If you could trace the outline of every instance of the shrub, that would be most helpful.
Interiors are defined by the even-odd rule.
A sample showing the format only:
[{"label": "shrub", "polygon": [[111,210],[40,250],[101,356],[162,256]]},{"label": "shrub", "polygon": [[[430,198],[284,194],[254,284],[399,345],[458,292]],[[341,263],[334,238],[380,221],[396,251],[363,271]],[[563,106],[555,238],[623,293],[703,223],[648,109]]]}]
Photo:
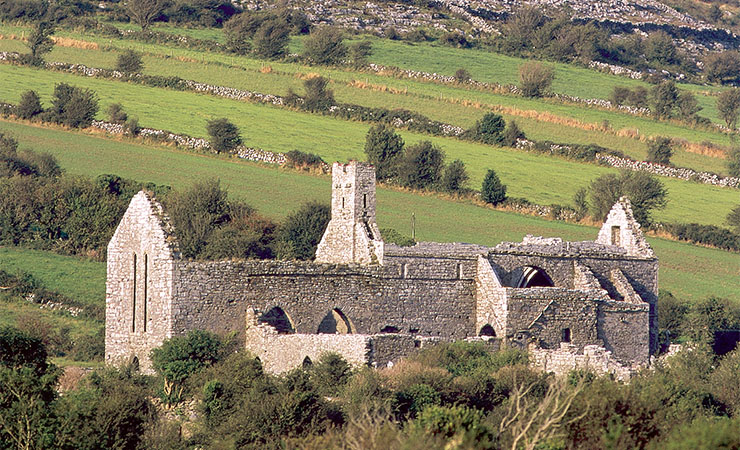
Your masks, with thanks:
[{"label": "shrub", "polygon": [[524,97],[542,97],[550,87],[554,79],[554,73],[552,69],[538,62],[526,62],[519,67],[520,88]]},{"label": "shrub", "polygon": [[108,120],[109,122],[124,125],[128,119],[128,116],[120,103],[113,103],[107,108]]},{"label": "shrub", "polygon": [[645,172],[622,171],[619,175],[609,174],[602,175],[591,183],[589,190],[589,201],[592,211],[592,217],[598,220],[604,220],[614,204],[618,201],[621,196],[626,196],[630,199],[635,219],[644,226],[650,224],[650,213],[653,209],[666,207],[667,199],[667,192],[663,183],[653,176]]},{"label": "shrub", "polygon": [[318,361],[310,367],[309,372],[311,381],[320,395],[331,397],[337,397],[342,391],[349,379],[352,372],[350,366],[342,356],[336,353],[327,352],[321,355]]},{"label": "shrub", "polygon": [[726,223],[734,230],[737,235],[740,235],[740,205],[734,207],[728,215],[726,219]]},{"label": "shrub", "polygon": [[588,212],[588,202],[587,198],[588,194],[586,189],[582,187],[576,191],[573,197],[574,210],[576,211],[578,217],[581,218],[585,217]]},{"label": "shrub", "polygon": [[466,171],[464,163],[460,160],[456,159],[447,166],[444,171],[441,182],[441,189],[446,192],[453,193],[458,193],[466,190],[465,186],[469,178],[469,177]]},{"label": "shrub", "polygon": [[461,68],[456,71],[454,76],[456,81],[459,83],[467,83],[471,81],[472,77],[469,71],[464,68]]},{"label": "shrub", "polygon": [[367,65],[369,56],[372,54],[372,43],[369,41],[361,41],[353,43],[349,46],[349,58],[354,66],[359,68]]},{"label": "shrub", "polygon": [[495,434],[483,423],[484,414],[480,411],[462,406],[430,406],[422,411],[418,418],[412,425],[412,429],[417,429],[425,434],[444,438],[460,444],[462,448],[490,448]]},{"label": "shrub", "polygon": [[726,163],[729,175],[736,177],[740,177],[740,147],[737,147],[730,150],[728,154],[727,163]]},{"label": "shrub", "polygon": [[254,53],[258,56],[264,58],[276,58],[284,56],[287,52],[287,47],[289,40],[289,30],[288,26],[277,19],[265,20],[256,31],[253,38]]},{"label": "shrub", "polygon": [[506,199],[506,187],[500,180],[496,173],[493,169],[488,169],[487,173],[483,181],[481,191],[481,197],[484,202],[496,205],[502,202]]},{"label": "shrub", "polygon": [[740,89],[735,88],[731,88],[720,93],[717,99],[716,104],[720,118],[725,121],[728,127],[734,130],[737,125],[738,117],[740,113]]},{"label": "shrub", "polygon": [[468,41],[466,36],[462,32],[452,31],[444,34],[440,37],[440,42],[446,45],[458,48],[469,48],[473,45]]},{"label": "shrub", "polygon": [[312,111],[323,111],[327,110],[335,104],[332,90],[327,89],[329,79],[321,76],[317,76],[308,79],[304,81],[305,96],[304,99],[303,108]]},{"label": "shrub", "polygon": [[28,120],[33,118],[42,112],[44,112],[38,95],[34,90],[29,90],[22,93],[19,104],[15,109],[15,113],[19,118]]},{"label": "shrub", "polygon": [[439,147],[429,141],[422,141],[407,148],[399,170],[400,179],[403,186],[418,189],[428,189],[437,185],[440,181],[444,164],[445,154]]},{"label": "shrub", "polygon": [[506,124],[502,116],[491,112],[484,115],[474,126],[465,132],[464,137],[477,141],[492,145],[498,145],[502,144],[504,136],[503,135]]},{"label": "shrub", "polygon": [[415,418],[420,413],[428,406],[440,405],[442,400],[440,393],[436,391],[433,387],[423,383],[415,384],[396,392],[393,403],[394,413],[399,420],[406,420]]},{"label": "shrub", "polygon": [[679,95],[678,89],[673,81],[665,81],[653,87],[650,92],[651,102],[651,108],[653,116],[658,119],[663,119],[671,117]]},{"label": "shrub", "polygon": [[303,57],[316,64],[326,65],[333,64],[340,64],[347,53],[347,48],[343,41],[342,31],[338,29],[327,27],[323,27],[312,31],[308,38],[304,42],[304,50]]},{"label": "shrub", "polygon": [[280,231],[280,238],[286,247],[285,254],[281,255],[284,258],[293,258],[303,260],[313,259],[315,255],[316,249],[325,231],[331,217],[331,209],[329,205],[314,202],[310,202],[303,205],[297,212],[286,218],[283,226]]},{"label": "shrub", "polygon": [[504,131],[502,138],[501,145],[512,147],[516,147],[518,139],[525,139],[526,137],[523,131],[521,130],[516,122],[516,121],[511,120]]},{"label": "shrub", "polygon": [[698,112],[703,109],[698,103],[695,96],[690,91],[683,91],[679,93],[676,104],[677,113],[679,118],[689,123],[695,123],[700,119],[697,115]]},{"label": "shrub", "polygon": [[44,20],[40,20],[33,23],[32,31],[31,32],[26,43],[31,51],[28,62],[33,65],[39,65],[43,64],[43,55],[51,51],[54,45],[54,43],[50,37],[54,32],[54,26],[50,23]]},{"label": "shrub", "polygon": [[225,118],[221,118],[208,121],[207,126],[207,132],[209,132],[211,148],[217,152],[230,152],[240,145],[241,145],[242,141],[239,130],[235,125]]},{"label": "shrub", "polygon": [[127,74],[138,73],[140,72],[143,66],[142,58],[140,54],[130,49],[128,49],[118,55],[116,63],[116,70]]},{"label": "shrub", "polygon": [[672,144],[670,138],[664,137],[657,137],[648,142],[647,161],[662,164],[670,164],[670,159],[673,154]]},{"label": "shrub", "polygon": [[416,241],[410,237],[403,235],[394,229],[388,228],[380,229],[380,233],[383,238],[384,242],[398,245],[402,247],[414,246],[416,243]]},{"label": "shrub", "polygon": [[398,167],[403,155],[404,142],[400,135],[397,134],[393,128],[381,123],[370,128],[366,136],[366,140],[364,148],[368,161],[374,165],[376,170],[376,176],[378,180],[383,180],[391,178],[398,174]]},{"label": "shrub", "polygon": [[124,133],[133,136],[137,136],[140,132],[141,128],[139,125],[138,118],[134,117],[129,117],[124,125]]},{"label": "shrub", "polygon": [[303,152],[298,150],[293,150],[286,153],[286,165],[289,167],[301,169],[314,168],[321,168],[325,163],[321,157],[316,154]]},{"label": "shrub", "polygon": [[89,126],[98,110],[98,100],[96,95],[93,91],[69,85],[65,83],[60,83],[55,86],[52,102],[52,108],[48,111],[49,117],[52,121],[72,127],[85,127]]},{"label": "shrub", "polygon": [[727,51],[718,53],[709,53],[704,60],[704,73],[708,81],[713,82],[718,82],[723,84],[737,81],[740,70],[740,54],[736,51]]}]

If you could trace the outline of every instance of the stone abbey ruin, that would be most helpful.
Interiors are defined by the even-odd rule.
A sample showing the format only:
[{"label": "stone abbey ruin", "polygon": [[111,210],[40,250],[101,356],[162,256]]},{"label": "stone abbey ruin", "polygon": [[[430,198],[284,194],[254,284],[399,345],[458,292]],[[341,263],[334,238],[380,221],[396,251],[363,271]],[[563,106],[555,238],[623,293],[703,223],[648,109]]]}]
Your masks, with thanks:
[{"label": "stone abbey ruin", "polygon": [[457,243],[419,243],[409,248],[384,243],[376,223],[374,166],[354,161],[347,164],[334,163],[332,174],[332,217],[312,262],[265,260],[192,261],[181,258],[173,228],[160,203],[144,190],[133,198],[108,247],[106,299],[106,362],[118,365],[137,359],[143,371],[152,371],[149,353],[166,339],[198,328],[221,334],[236,333],[250,352],[259,357],[267,371],[282,372],[313,361],[324,352],[336,352],[352,363],[385,366],[433,342],[467,339],[486,341],[489,345],[528,348],[532,363],[546,370],[558,372],[586,366],[624,378],[634,369],[647,365],[657,348],[658,261],[634,219],[628,199],[622,199],[612,208],[595,241],[567,242],[557,238],[524,237],[522,243],[502,243],[494,247]]}]

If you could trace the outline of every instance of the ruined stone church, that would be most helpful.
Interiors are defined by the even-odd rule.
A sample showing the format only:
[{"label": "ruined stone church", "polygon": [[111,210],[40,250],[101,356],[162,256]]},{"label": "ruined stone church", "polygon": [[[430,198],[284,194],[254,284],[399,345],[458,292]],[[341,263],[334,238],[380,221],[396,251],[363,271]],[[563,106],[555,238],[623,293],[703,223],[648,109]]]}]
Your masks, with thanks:
[{"label": "ruined stone church", "polygon": [[528,236],[518,243],[505,242],[493,247],[459,243],[419,243],[408,248],[384,243],[376,221],[375,172],[372,165],[356,162],[332,165],[332,217],[312,262],[265,260],[193,261],[180,257],[178,241],[165,211],[152,194],[142,191],[133,198],[108,247],[106,298],[106,361],[115,365],[136,360],[143,371],[151,371],[150,351],[166,339],[198,328],[224,335],[235,333],[249,351],[260,358],[266,370],[277,373],[314,361],[324,352],[337,352],[351,363],[384,366],[435,342],[465,339],[483,340],[495,346],[528,348],[533,362],[546,370],[561,371],[585,364],[622,377],[624,372],[646,365],[657,346],[658,261],[633,217],[629,201],[623,198],[615,204],[594,241],[573,242]]}]

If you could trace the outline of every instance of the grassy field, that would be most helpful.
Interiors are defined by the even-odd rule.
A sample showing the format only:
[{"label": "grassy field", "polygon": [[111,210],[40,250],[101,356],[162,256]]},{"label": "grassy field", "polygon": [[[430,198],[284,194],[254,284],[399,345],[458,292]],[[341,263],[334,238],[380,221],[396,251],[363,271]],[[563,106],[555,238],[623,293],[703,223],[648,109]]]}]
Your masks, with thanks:
[{"label": "grassy field", "polygon": [[[142,125],[205,137],[205,124],[208,119],[225,116],[230,118],[241,129],[246,145],[284,152],[294,149],[320,154],[326,161],[364,159],[362,148],[369,125],[244,102],[223,99],[187,92],[173,91],[12,66],[0,66],[0,73],[6,82],[0,86],[0,100],[17,102],[21,91],[34,87],[47,102],[51,95],[54,84],[62,81],[91,88],[100,94],[101,109],[114,102],[121,102],[132,115],[138,116]],[[510,149],[505,149],[466,142],[451,138],[432,137],[408,132],[401,132],[408,145],[427,138],[445,150],[450,160],[459,158],[467,164],[472,186],[478,188],[488,168],[495,168],[509,188],[509,195],[526,198],[540,204],[570,204],[573,194],[598,176],[615,170],[591,164],[587,164]],[[737,202],[737,191],[665,178],[670,198],[669,207],[656,213],[657,220],[676,222],[694,222],[720,225]],[[63,143],[37,145],[31,142],[34,147],[57,153],[64,160]],[[87,154],[76,152],[65,164],[81,163]],[[536,183],[532,183],[532,174],[548,174]]]},{"label": "grassy field", "polygon": [[[721,133],[687,129],[679,125],[607,111],[476,91],[457,86],[443,86],[410,80],[401,80],[364,73],[291,64],[269,62],[274,72],[267,74],[258,72],[266,62],[244,57],[194,51],[157,45],[144,44],[128,40],[112,40],[74,34],[75,37],[97,42],[107,48],[112,44],[119,48],[135,48],[152,54],[145,58],[145,73],[160,75],[178,75],[187,74],[187,78],[217,84],[284,95],[290,87],[300,92],[301,81],[296,75],[308,72],[318,72],[336,80],[331,86],[338,100],[371,106],[400,107],[421,112],[432,118],[467,127],[483,114],[484,110],[492,108],[514,108],[521,111],[543,111],[560,117],[577,119],[590,124],[599,124],[607,120],[615,131],[626,128],[639,130],[642,135],[667,135],[695,142],[707,141],[725,145],[729,143],[728,137]],[[646,146],[641,142],[596,131],[588,131],[521,117],[516,117],[525,132],[534,139],[546,139],[577,143],[594,143],[622,151],[635,158],[644,158]],[[480,51],[433,47],[427,44],[411,46],[407,44],[377,39],[373,41],[381,55],[385,48],[393,53],[414,55],[408,64],[422,60],[432,52],[439,52],[440,57],[433,60],[456,62],[472,55],[473,64],[481,58],[501,57],[507,61],[483,61],[478,64],[484,67],[492,67],[516,77],[516,66],[511,61],[520,60]],[[116,53],[107,51],[58,48],[49,56],[50,60],[77,62],[99,67],[113,67]],[[612,85],[621,81],[639,82],[566,65],[558,65],[564,70],[575,71],[563,73],[569,87]],[[722,160],[679,150],[673,159],[674,164],[722,173],[726,170]],[[359,89],[347,84],[355,81],[361,81],[405,92],[405,95]],[[713,97],[700,97],[699,101],[706,107],[704,113],[717,120]],[[23,51],[23,45],[16,41],[2,40],[0,47],[10,50]],[[483,109],[453,104],[449,102],[474,102]],[[706,92],[709,88],[702,86],[693,86]],[[515,118],[505,114],[507,119]]]},{"label": "grassy field", "polygon": [[[214,156],[195,154],[167,147],[152,147],[134,143],[122,142],[82,134],[0,122],[0,130],[10,131],[20,138],[22,148],[34,148],[54,153],[69,173],[93,176],[105,173],[115,173],[126,177],[184,188],[201,178],[218,177],[232,196],[245,200],[265,215],[279,219],[294,211],[304,202],[314,200],[328,203],[330,189],[328,176],[315,176]],[[501,241],[518,241],[527,233],[545,236],[559,236],[571,240],[595,239],[597,228],[547,220],[494,210],[467,203],[444,199],[431,195],[421,195],[383,188],[378,191],[378,221],[382,228],[391,227],[409,235],[411,214],[415,213],[417,235],[420,240],[457,241],[494,245]],[[661,260],[661,286],[685,298],[694,299],[714,295],[740,299],[740,286],[736,283],[740,272],[740,255],[651,237],[651,242]]]}]

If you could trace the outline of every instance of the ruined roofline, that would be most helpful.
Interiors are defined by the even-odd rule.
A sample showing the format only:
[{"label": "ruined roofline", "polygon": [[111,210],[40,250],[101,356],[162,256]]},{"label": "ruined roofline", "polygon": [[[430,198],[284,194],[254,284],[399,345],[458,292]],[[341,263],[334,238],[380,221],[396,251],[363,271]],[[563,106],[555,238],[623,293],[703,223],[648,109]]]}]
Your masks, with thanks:
[{"label": "ruined roofline", "polygon": [[166,244],[172,254],[173,259],[180,259],[181,257],[178,239],[171,221],[162,204],[151,190],[142,189],[132,197],[122,219],[117,226],[113,236],[109,242],[109,246],[120,240],[119,231],[124,222],[124,218],[132,212],[132,208],[135,208],[138,203],[144,203],[149,207],[146,213],[156,220],[156,222],[163,235]]}]

